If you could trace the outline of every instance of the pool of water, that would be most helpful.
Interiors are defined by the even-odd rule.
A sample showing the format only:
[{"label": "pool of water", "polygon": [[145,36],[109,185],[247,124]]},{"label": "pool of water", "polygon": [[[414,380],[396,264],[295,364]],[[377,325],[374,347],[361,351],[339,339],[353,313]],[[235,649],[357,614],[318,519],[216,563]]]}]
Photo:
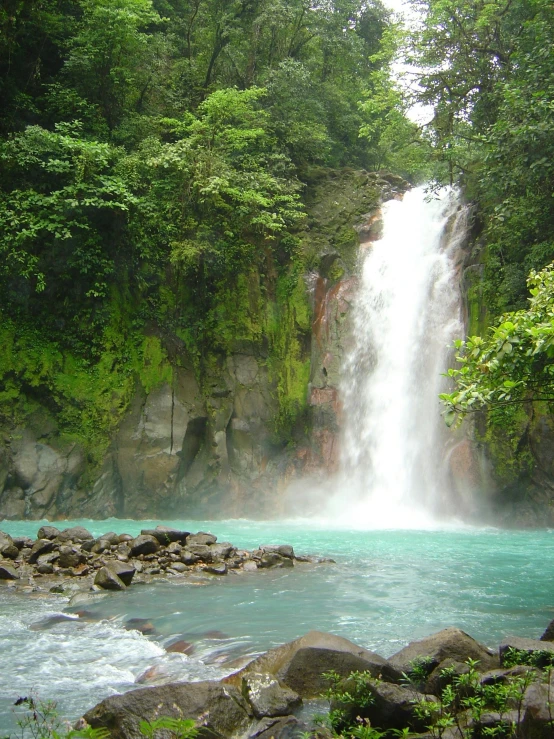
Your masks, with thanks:
[{"label": "pool of water", "polygon": [[[209,531],[239,547],[254,548],[262,544],[290,543],[298,554],[315,554],[335,558],[336,564],[300,565],[293,569],[234,574],[208,582],[194,581],[180,584],[161,580],[151,585],[136,585],[123,593],[110,593],[86,607],[87,613],[79,618],[67,611],[67,598],[34,594],[18,595],[0,588],[0,730],[14,728],[13,702],[33,689],[41,698],[57,700],[60,712],[73,719],[106,696],[138,686],[136,680],[148,670],[149,681],[216,678],[231,671],[240,659],[297,637],[312,629],[333,632],[388,657],[410,641],[453,624],[493,647],[508,633],[538,638],[554,614],[554,532],[458,528],[422,531],[385,531],[333,530],[304,522],[106,521],[64,521],[63,526],[82,524],[96,535],[112,530],[134,534],[159,522],[192,531]],[[13,535],[35,535],[41,522],[2,522],[1,529]],[[193,644],[193,654],[167,653],[163,646],[178,638]],[[147,637],[125,624],[131,618],[147,619],[153,630]],[[61,613],[74,616],[43,629],[44,620]]]}]

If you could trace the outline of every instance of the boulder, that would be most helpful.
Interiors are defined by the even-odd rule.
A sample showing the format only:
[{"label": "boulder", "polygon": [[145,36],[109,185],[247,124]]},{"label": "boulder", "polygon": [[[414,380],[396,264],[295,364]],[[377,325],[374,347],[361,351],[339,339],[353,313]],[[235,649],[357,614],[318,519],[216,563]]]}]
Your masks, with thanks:
[{"label": "boulder", "polygon": [[292,559],[294,558],[294,551],[292,546],[288,545],[263,545],[259,547],[259,551],[266,552],[275,552],[283,557],[286,557]]},{"label": "boulder", "polygon": [[102,539],[108,542],[112,546],[118,545],[120,542],[120,537],[118,533],[113,532],[109,532],[101,535],[98,539]]},{"label": "boulder", "polygon": [[180,561],[187,566],[191,566],[199,561],[199,557],[189,551],[185,549],[181,554]]},{"label": "boulder", "polygon": [[60,542],[69,541],[81,542],[82,541],[93,540],[94,538],[92,534],[88,530],[81,526],[75,526],[63,530],[58,534],[57,538]]},{"label": "boulder", "polygon": [[523,653],[527,656],[534,655],[538,666],[545,666],[551,659],[550,655],[554,656],[554,642],[529,639],[521,637],[514,637],[510,636],[505,638],[499,646],[499,654],[501,663],[503,664],[510,650]]},{"label": "boulder", "polygon": [[5,558],[12,559],[16,559],[19,553],[19,549],[15,544],[12,538],[9,534],[0,531],[0,554]]},{"label": "boulder", "polygon": [[153,529],[147,529],[141,530],[141,535],[150,535],[157,539],[161,545],[165,546],[173,542],[177,542],[181,544],[185,544],[186,540],[190,535],[190,532],[183,531],[160,525]]},{"label": "boulder", "polygon": [[227,542],[222,542],[210,546],[212,553],[213,559],[226,559],[233,555],[236,551],[236,549],[231,543]]},{"label": "boulder", "polygon": [[213,554],[211,546],[204,544],[188,544],[188,542],[181,556],[181,561],[186,562],[184,558],[187,553],[191,555],[195,558],[195,561],[201,561],[205,563],[211,563],[213,560]]},{"label": "boulder", "polygon": [[20,550],[26,548],[31,549],[34,542],[34,540],[29,537],[25,536],[19,536],[17,537],[13,537],[13,542],[16,547]]},{"label": "boulder", "polygon": [[552,704],[552,695],[554,688],[551,677],[551,684],[537,683],[532,683],[527,689],[524,696],[522,710],[523,717],[520,724],[518,736],[525,737],[525,739],[552,739],[554,732],[553,726],[554,718],[554,708]]},{"label": "boulder", "polygon": [[135,557],[141,554],[146,555],[155,553],[160,549],[160,545],[157,539],[150,535],[145,535],[141,534],[130,542],[131,556]]},{"label": "boulder", "polygon": [[274,676],[266,673],[247,673],[242,680],[242,694],[251,706],[255,717],[259,719],[267,717],[288,716],[302,704],[302,700],[298,694],[278,681]]},{"label": "boulder", "polygon": [[54,548],[54,541],[47,539],[38,539],[33,545],[28,560],[31,564],[35,563],[41,555],[51,552]]},{"label": "boulder", "polygon": [[309,734],[313,736],[321,736],[320,732],[316,732],[310,731],[310,727],[294,716],[288,716],[280,718],[264,718],[251,728],[248,734],[248,739],[298,739]]},{"label": "boulder", "polygon": [[119,535],[119,543],[123,543],[133,541],[134,537],[128,534],[123,533]]},{"label": "boulder", "polygon": [[219,564],[216,564],[209,566],[204,569],[204,572],[215,575],[221,576],[227,574],[227,567],[224,562]]},{"label": "boulder", "polygon": [[78,549],[72,546],[61,546],[59,550],[59,558],[58,563],[60,567],[65,568],[76,567],[86,561],[85,555]]},{"label": "boulder", "polygon": [[53,574],[54,570],[54,568],[53,564],[49,563],[39,563],[36,569],[37,573],[44,575],[46,575]]},{"label": "boulder", "polygon": [[298,639],[270,650],[254,660],[241,670],[223,680],[240,687],[243,676],[249,673],[269,673],[296,692],[303,698],[319,697],[330,685],[322,675],[326,672],[333,671],[345,678],[353,671],[368,671],[373,678],[381,676],[387,680],[398,681],[402,677],[400,672],[389,664],[383,657],[358,646],[344,638],[322,632],[312,631]]},{"label": "boulder", "polygon": [[486,647],[458,628],[450,627],[419,641],[413,642],[390,658],[389,662],[400,672],[409,673],[413,663],[424,659],[429,675],[443,660],[450,659],[460,662],[464,662],[469,658],[479,661],[478,668],[483,671],[499,667],[499,661],[495,654]]},{"label": "boulder", "polygon": [[37,539],[54,539],[59,536],[60,532],[58,528],[52,526],[43,526],[38,530],[37,535]]},{"label": "boulder", "polygon": [[[469,665],[464,662],[460,662],[452,658],[448,658],[439,663],[435,669],[431,673],[428,677],[425,683],[425,692],[432,694],[439,697],[445,687],[453,682],[455,678],[468,673],[470,669]],[[448,669],[448,673],[443,672]]]},{"label": "boulder", "polygon": [[[354,703],[350,705],[331,701],[331,710],[342,710],[348,723],[354,723],[358,717],[362,719],[368,719],[371,725],[383,730],[394,729],[401,730],[408,727],[413,731],[422,731],[426,728],[427,720],[418,716],[417,704],[423,701],[439,702],[435,696],[421,694],[413,689],[390,683],[368,680],[367,688],[373,699],[362,704]],[[348,692],[353,692],[349,685],[352,681],[347,679],[340,685]]]},{"label": "boulder", "polygon": [[199,532],[196,534],[192,534],[187,537],[186,544],[189,545],[211,545],[217,543],[217,537],[209,533],[203,532]]},{"label": "boulder", "polygon": [[110,550],[111,545],[108,539],[103,538],[105,537],[100,537],[96,540],[95,540],[90,550],[93,554],[101,554],[106,551]]},{"label": "boulder", "polygon": [[136,571],[135,567],[131,564],[127,562],[123,562],[116,560],[108,562],[107,567],[119,577],[126,586],[130,586]]},{"label": "boulder", "polygon": [[95,585],[106,590],[125,590],[126,586],[125,584],[111,567],[106,565],[100,568],[97,573],[94,582]]},{"label": "boulder", "polygon": [[273,568],[294,567],[293,562],[290,558],[282,556],[276,552],[266,552],[262,554],[258,566],[261,568]]},{"label": "boulder", "polygon": [[140,721],[148,721],[163,716],[196,720],[201,724],[200,736],[212,736],[227,737],[243,733],[251,718],[251,710],[237,688],[212,681],[191,683],[172,683],[157,687],[142,688],[107,698],[85,714],[84,719],[94,728],[105,728],[109,730],[111,739],[144,739],[139,728]]},{"label": "boulder", "polygon": [[19,579],[19,576],[14,568],[4,563],[0,563],[0,580],[14,580]]},{"label": "boulder", "polygon": [[554,620],[552,620],[548,625],[545,631],[541,637],[540,638],[541,641],[554,641]]}]

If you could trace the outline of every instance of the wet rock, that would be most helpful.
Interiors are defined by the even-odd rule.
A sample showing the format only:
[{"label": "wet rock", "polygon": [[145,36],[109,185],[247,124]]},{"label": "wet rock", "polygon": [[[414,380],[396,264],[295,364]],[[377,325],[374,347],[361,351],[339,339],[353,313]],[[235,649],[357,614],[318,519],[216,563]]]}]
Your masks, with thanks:
[{"label": "wet rock", "polygon": [[282,685],[273,675],[260,673],[249,673],[242,678],[242,694],[252,707],[255,717],[259,719],[266,717],[288,716],[303,703],[299,695],[285,685]]},{"label": "wet rock", "polygon": [[5,563],[0,563],[0,580],[15,580],[20,578],[15,568]]},{"label": "wet rock", "polygon": [[188,550],[184,550],[181,554],[180,560],[184,565],[190,566],[198,562],[200,558]]},{"label": "wet rock", "polygon": [[243,566],[243,570],[246,571],[250,571],[252,572],[257,570],[258,566],[256,562],[252,561],[246,561]]},{"label": "wet rock", "polygon": [[246,673],[254,672],[271,674],[304,698],[319,697],[329,686],[328,682],[322,675],[326,672],[333,671],[345,678],[353,671],[368,671],[371,676],[399,682],[402,677],[400,672],[379,655],[369,651],[341,637],[316,631],[312,631],[298,639],[270,650],[253,661],[242,670],[224,679],[224,681],[238,686]]},{"label": "wet rock", "polygon": [[172,683],[158,687],[143,688],[107,698],[85,714],[84,718],[94,728],[108,728],[112,739],[138,739],[142,736],[139,727],[140,721],[148,721],[163,716],[196,720],[201,724],[200,737],[215,733],[220,736],[227,737],[242,733],[248,725],[251,717],[250,708],[238,690],[231,686],[212,681],[190,683]]},{"label": "wet rock", "polygon": [[[23,549],[31,549],[34,542],[34,540],[27,536],[20,536],[16,537],[13,537],[13,542],[16,547],[21,551]],[[46,538],[48,537],[43,537]]]},{"label": "wet rock", "polygon": [[47,539],[38,539],[34,544],[32,548],[28,559],[29,563],[33,564],[37,562],[38,558],[42,555],[51,552],[54,548],[54,541]]},{"label": "wet rock", "polygon": [[19,549],[14,543],[13,539],[10,535],[0,531],[0,553],[4,558],[11,559],[16,559],[19,554]]},{"label": "wet rock", "polygon": [[130,618],[125,623],[125,628],[128,630],[136,630],[140,632],[145,635],[151,635],[156,633],[155,627],[149,619],[141,618]]},{"label": "wet rock", "polygon": [[61,546],[59,550],[59,556],[58,563],[61,568],[69,568],[76,567],[86,561],[85,555],[78,549],[72,546]]},{"label": "wet rock", "polygon": [[294,716],[285,716],[287,717],[265,718],[259,721],[250,731],[248,735],[248,739],[297,739],[301,736],[310,733],[310,727],[306,724],[298,719]]},{"label": "wet rock", "polygon": [[266,552],[262,554],[258,566],[261,568],[273,568],[294,567],[293,563],[290,558],[282,556],[276,552]]},{"label": "wet rock", "polygon": [[538,683],[534,683],[529,686],[526,691],[523,699],[522,718],[518,736],[525,737],[525,739],[552,739],[553,735],[552,723],[554,718],[554,712],[552,704],[552,696],[554,688],[551,675],[550,684]]},{"label": "wet rock", "polygon": [[286,557],[292,559],[294,558],[294,551],[292,546],[288,545],[263,545],[259,547],[260,551],[265,552],[275,552],[283,557]]},{"label": "wet rock", "polygon": [[545,666],[549,661],[547,654],[541,655],[541,653],[547,653],[554,656],[554,642],[529,639],[521,637],[510,637],[505,638],[499,646],[499,654],[501,663],[504,664],[504,660],[508,653],[520,652],[527,656],[534,655],[538,661],[538,666]]},{"label": "wet rock", "polygon": [[[91,605],[107,597],[108,593],[96,592],[76,592],[71,598],[68,604],[69,608],[85,605]],[[65,592],[65,588],[61,584],[62,592]]]},{"label": "wet rock", "polygon": [[37,535],[37,539],[48,539],[52,540],[59,536],[60,532],[58,528],[52,526],[43,526],[38,530]]},{"label": "wet rock", "polygon": [[222,563],[221,564],[217,564],[206,567],[203,571],[211,574],[220,576],[227,574],[227,568],[226,564]]},{"label": "wet rock", "polygon": [[160,549],[160,545],[157,539],[150,535],[145,535],[141,534],[130,542],[131,556],[135,557],[142,554],[143,555],[154,554]]},{"label": "wet rock", "polygon": [[440,696],[444,688],[449,685],[458,677],[469,672],[470,668],[467,663],[448,658],[442,661],[429,675],[425,684],[425,691],[436,696]]},{"label": "wet rock", "polygon": [[31,624],[29,628],[33,631],[42,631],[47,630],[61,623],[70,622],[74,622],[76,619],[70,616],[62,614],[56,614],[45,618]]},{"label": "wet rock", "polygon": [[181,574],[187,571],[187,565],[182,562],[175,562],[171,564],[171,569],[176,572],[176,573]]},{"label": "wet rock", "polygon": [[181,561],[185,561],[183,558],[186,552],[190,553],[192,555],[196,558],[196,561],[200,561],[206,563],[211,563],[213,560],[213,554],[212,549],[209,545],[203,544],[187,544],[187,545],[181,556]]},{"label": "wet rock", "polygon": [[190,532],[182,531],[165,526],[158,525],[155,529],[142,530],[140,534],[153,536],[158,540],[161,545],[166,546],[176,541],[184,546],[186,539],[190,536]]},{"label": "wet rock", "polygon": [[236,548],[232,544],[228,542],[222,542],[210,546],[212,554],[214,560],[221,559],[227,559],[236,552]]},{"label": "wet rock", "polygon": [[37,565],[36,570],[37,574],[48,575],[53,574],[54,570],[54,568],[53,564],[45,562]]},{"label": "wet rock", "polygon": [[116,560],[112,560],[106,566],[119,577],[123,581],[126,586],[130,586],[136,571],[135,567],[130,563],[126,563]]},{"label": "wet rock", "polygon": [[492,651],[456,627],[450,627],[419,641],[413,642],[390,658],[388,662],[401,672],[409,673],[413,662],[424,660],[429,674],[444,660],[449,658],[463,663],[469,658],[479,661],[478,668],[483,671],[494,668],[499,666],[499,661]]},{"label": "wet rock", "polygon": [[217,543],[217,537],[209,533],[203,532],[199,532],[196,534],[192,534],[187,537],[186,543],[189,548],[192,545],[211,545]]},{"label": "wet rock", "polygon": [[184,653],[182,654],[190,655],[194,653],[195,649],[193,644],[184,640],[180,639],[173,642],[166,646],[165,648],[167,652]]},{"label": "wet rock", "polygon": [[123,533],[119,535],[119,543],[129,542],[133,540],[135,538],[134,537],[128,534]]},{"label": "wet rock", "polygon": [[60,542],[69,541],[80,542],[94,539],[93,535],[85,528],[81,526],[75,526],[63,530],[58,534],[57,538]]},{"label": "wet rock", "polygon": [[94,584],[99,587],[106,590],[126,590],[126,585],[119,577],[116,572],[114,572],[112,568],[108,566],[103,566],[98,571],[94,580]]}]

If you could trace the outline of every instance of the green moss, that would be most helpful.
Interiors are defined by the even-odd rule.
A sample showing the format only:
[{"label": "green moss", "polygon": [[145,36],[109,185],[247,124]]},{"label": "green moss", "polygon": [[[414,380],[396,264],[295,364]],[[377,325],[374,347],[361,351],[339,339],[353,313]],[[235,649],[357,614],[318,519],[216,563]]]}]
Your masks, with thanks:
[{"label": "green moss", "polygon": [[160,339],[156,336],[145,336],[142,342],[139,355],[139,359],[137,368],[140,381],[146,393],[150,393],[154,388],[166,384],[171,385],[173,377],[173,370],[171,364],[168,362],[167,355],[161,344]]},{"label": "green moss", "polygon": [[494,466],[495,474],[500,484],[504,486],[510,485],[529,473],[532,468],[534,461],[527,438],[530,420],[527,410],[523,407],[514,405],[504,407],[488,414],[485,432],[480,435],[480,441],[486,444],[489,454]]}]

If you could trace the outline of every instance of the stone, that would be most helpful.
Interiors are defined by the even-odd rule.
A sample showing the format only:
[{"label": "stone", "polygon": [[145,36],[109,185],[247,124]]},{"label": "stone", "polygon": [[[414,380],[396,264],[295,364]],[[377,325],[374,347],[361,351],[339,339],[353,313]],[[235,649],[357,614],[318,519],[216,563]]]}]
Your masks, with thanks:
[{"label": "stone", "polygon": [[294,558],[294,551],[292,546],[288,545],[263,545],[258,548],[263,552],[275,552],[283,557],[286,557],[292,559]]},{"label": "stone", "polygon": [[109,562],[106,566],[120,578],[126,586],[130,586],[136,571],[135,567],[131,564],[122,562],[117,560],[114,560]]},{"label": "stone", "polygon": [[117,533],[113,532],[109,532],[101,535],[98,539],[102,539],[107,541],[112,546],[118,545],[120,542],[120,537]]},{"label": "stone", "polygon": [[553,733],[554,709],[552,705],[552,695],[554,689],[552,675],[550,679],[550,684],[538,683],[532,683],[527,689],[523,698],[522,717],[518,735],[527,739],[552,739]]},{"label": "stone", "polygon": [[221,559],[227,559],[231,556],[236,552],[236,548],[232,544],[228,542],[220,542],[222,543],[217,543],[210,546],[212,556],[214,560]]},{"label": "stone", "polygon": [[399,672],[409,673],[412,662],[425,659],[429,674],[444,660],[449,658],[463,663],[469,658],[479,661],[478,668],[483,671],[499,667],[499,660],[493,652],[456,627],[450,627],[423,639],[412,643],[392,656],[389,661]]},{"label": "stone", "polygon": [[533,673],[538,676],[540,672],[531,666],[517,665],[511,668],[500,668],[485,672],[480,677],[480,683],[483,685],[488,685],[505,684],[515,677],[525,676],[530,673]]},{"label": "stone", "polygon": [[28,560],[31,564],[35,563],[41,555],[51,552],[54,548],[54,541],[47,539],[38,539],[33,545]]},{"label": "stone", "polygon": [[166,546],[174,542],[177,542],[184,545],[188,536],[190,536],[190,532],[183,531],[160,525],[153,529],[148,529],[140,531],[142,535],[150,535],[155,537],[161,545]]},{"label": "stone", "polygon": [[78,549],[72,546],[61,546],[59,549],[59,558],[58,563],[60,567],[65,568],[76,567],[86,561],[85,555]]},{"label": "stone", "polygon": [[554,643],[554,620],[552,620],[548,625],[545,631],[540,638],[541,641],[553,641]]},{"label": "stone", "polygon": [[15,580],[20,578],[15,568],[4,563],[0,563],[0,580]]},{"label": "stone", "polygon": [[248,739],[298,739],[302,736],[310,735],[316,737],[321,736],[320,731],[311,731],[309,726],[294,716],[285,716],[287,717],[266,718],[262,719],[252,728],[248,734]]},{"label": "stone", "polygon": [[333,671],[346,678],[353,671],[368,671],[372,677],[381,677],[386,680],[401,681],[402,674],[382,657],[359,646],[342,637],[316,631],[311,632],[293,641],[270,650],[254,660],[241,670],[225,678],[224,682],[240,686],[243,677],[250,672],[271,674],[298,694],[303,698],[319,697],[330,685],[322,675],[326,672]]},{"label": "stone", "polygon": [[184,550],[181,555],[180,559],[183,564],[190,566],[194,564],[199,561],[199,558],[190,551]]},{"label": "stone", "polygon": [[16,537],[13,537],[13,543],[20,551],[25,548],[32,548],[34,540],[27,536],[20,536]]},{"label": "stone", "polygon": [[88,724],[94,728],[105,728],[109,730],[111,739],[144,739],[139,727],[140,721],[150,721],[161,716],[175,718],[194,719],[202,725],[200,736],[212,736],[228,737],[242,734],[249,724],[251,717],[251,710],[237,688],[212,681],[189,683],[172,683],[157,687],[142,688],[119,695],[108,697],[86,713],[84,717]]},{"label": "stone", "polygon": [[204,544],[193,544],[189,545],[188,542],[183,553],[182,551],[181,561],[185,561],[182,557],[188,552],[196,558],[196,561],[201,561],[205,563],[211,563],[213,559],[212,547],[208,545]]},{"label": "stone", "polygon": [[261,568],[273,568],[294,567],[293,563],[290,558],[282,556],[276,552],[266,552],[262,554],[258,566]]},{"label": "stone", "polygon": [[192,534],[188,536],[186,542],[187,546],[194,545],[209,545],[217,543],[217,537],[211,534],[204,532],[199,532],[196,534]]},{"label": "stone", "polygon": [[156,628],[149,619],[141,618],[129,618],[125,623],[125,628],[128,630],[135,630],[145,635],[151,635],[156,633]]},{"label": "stone", "polygon": [[257,570],[258,566],[256,562],[252,561],[245,561],[243,565],[243,570],[246,571],[250,571],[252,572]]},{"label": "stone", "polygon": [[285,685],[281,684],[274,676],[266,673],[247,673],[242,680],[242,694],[251,706],[255,717],[259,719],[269,717],[286,716],[290,714],[302,704],[302,700],[299,695]]},{"label": "stone", "polygon": [[104,566],[99,569],[95,577],[94,584],[99,587],[106,590],[126,590],[126,585],[119,577],[109,566]]},{"label": "stone", "polygon": [[90,551],[96,554],[101,554],[106,551],[110,550],[111,545],[109,541],[103,537],[99,537],[94,543]]},{"label": "stone", "polygon": [[189,655],[194,653],[194,645],[184,640],[180,639],[173,642],[165,647],[166,651],[172,653],[181,653]]},{"label": "stone", "polygon": [[187,571],[187,565],[182,562],[174,562],[176,563],[172,563],[171,568],[173,570],[177,573],[181,574]]},{"label": "stone", "polygon": [[5,558],[12,559],[16,559],[19,554],[19,549],[14,543],[13,538],[8,534],[0,531],[0,554]]},{"label": "stone", "polygon": [[48,553],[40,555],[37,559],[37,565],[52,564],[59,556],[57,551],[53,551]]},{"label": "stone", "polygon": [[53,574],[54,570],[54,566],[50,563],[42,563],[37,565],[36,569],[37,573],[44,575],[46,575]]},{"label": "stone", "polygon": [[135,557],[141,554],[146,555],[155,553],[160,549],[160,545],[157,539],[150,535],[143,535],[141,534],[130,542],[131,556]]},{"label": "stone", "polygon": [[48,526],[43,526],[38,530],[37,535],[37,539],[54,539],[59,536],[60,532],[58,528],[52,526],[46,525]]},{"label": "stone", "polygon": [[[510,636],[505,638],[499,646],[499,654],[501,663],[504,664],[504,658],[509,650],[514,650],[525,653],[527,655],[536,654],[540,663],[541,661],[541,656],[539,653],[549,653],[554,656],[554,642],[529,639],[521,637]],[[545,660],[542,661],[546,664]],[[542,663],[540,666],[544,666]]]},{"label": "stone", "polygon": [[[451,658],[447,658],[438,664],[428,677],[425,683],[425,690],[426,692],[440,697],[443,689],[448,685],[452,683],[454,679],[469,672],[470,668],[468,664]],[[445,670],[449,670],[447,674],[444,673]]]},{"label": "stone", "polygon": [[227,574],[227,566],[223,563],[217,564],[209,566],[204,569],[204,572],[211,574],[220,576]]},{"label": "stone", "polygon": [[77,526],[63,529],[56,538],[61,542],[66,541],[73,541],[78,542],[90,540],[94,539],[93,535],[85,528],[81,526]]},{"label": "stone", "polygon": [[173,542],[172,542],[167,546],[166,550],[168,554],[179,554],[182,550],[183,546],[179,542],[175,541]]},{"label": "stone", "polygon": [[134,537],[128,534],[123,533],[119,535],[119,542],[122,543],[128,542],[132,541]]}]

